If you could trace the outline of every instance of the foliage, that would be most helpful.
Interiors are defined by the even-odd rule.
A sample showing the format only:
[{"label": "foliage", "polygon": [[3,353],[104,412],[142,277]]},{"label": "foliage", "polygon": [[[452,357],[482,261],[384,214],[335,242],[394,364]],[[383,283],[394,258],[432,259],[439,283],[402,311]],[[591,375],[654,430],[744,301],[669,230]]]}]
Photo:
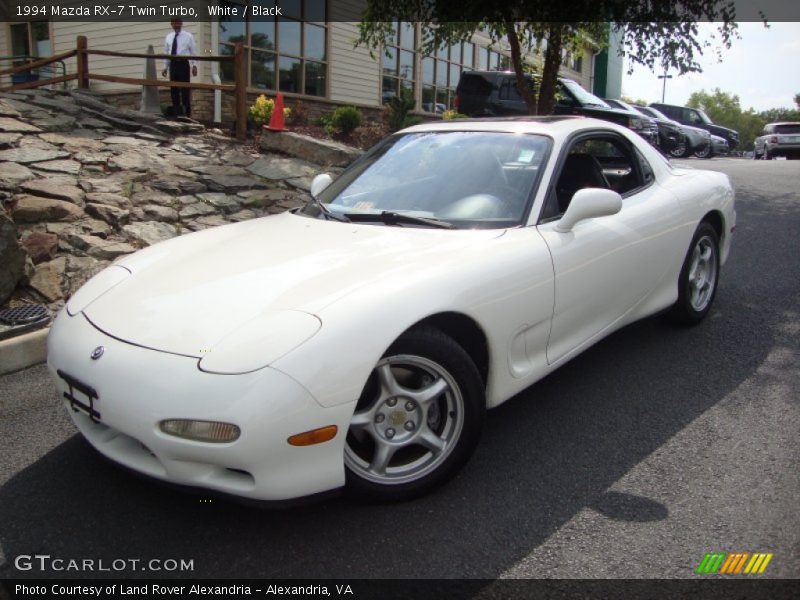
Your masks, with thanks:
[{"label": "foliage", "polygon": [[469,118],[469,116],[460,113],[455,110],[447,110],[442,113],[442,118],[445,120],[451,120]]},{"label": "foliage", "polygon": [[352,106],[341,106],[334,111],[331,120],[331,125],[337,130],[346,135],[348,135],[359,126],[361,125],[363,118],[361,111]]},{"label": "foliage", "polygon": [[643,99],[634,99],[624,95],[619,99],[628,104],[642,106],[646,106],[650,103]]},{"label": "foliage", "polygon": [[292,109],[288,118],[291,125],[299,126],[308,124],[308,111],[306,105],[301,101],[297,101]]},{"label": "foliage", "polygon": [[[609,28],[619,34],[623,51],[631,64],[640,64],[655,69],[676,71],[680,74],[702,70],[696,58],[711,47],[721,57],[722,48],[729,48],[737,33],[734,4],[725,0],[675,0],[671,2],[653,2],[649,0],[576,0],[566,3],[562,0],[505,0],[501,4],[484,0],[464,0],[458,3],[432,2],[428,0],[367,0],[367,8],[363,14],[357,42],[378,50],[391,40],[393,33],[392,21],[423,22],[420,50],[429,55],[444,46],[470,40],[478,30],[490,36],[492,44],[507,43],[519,90],[531,114],[546,114],[552,111],[557,88],[556,84],[563,51],[581,52],[587,44],[599,49],[607,44]],[[539,48],[543,58],[541,82],[537,95],[525,81],[526,64],[521,48]],[[709,40],[701,38],[697,25],[701,21],[716,22],[716,34]],[[580,14],[581,22],[570,21]]]},{"label": "foliage", "polygon": [[387,103],[386,120],[390,131],[394,132],[414,124],[414,117],[408,114],[415,108],[415,101],[412,93],[405,88],[401,88],[400,93],[392,97]]},{"label": "foliage", "polygon": [[[254,122],[259,125],[268,124],[271,118],[273,112],[275,101],[263,94],[260,95],[249,109],[249,115]],[[289,118],[291,114],[291,109],[287,108],[283,108],[284,118]]]}]

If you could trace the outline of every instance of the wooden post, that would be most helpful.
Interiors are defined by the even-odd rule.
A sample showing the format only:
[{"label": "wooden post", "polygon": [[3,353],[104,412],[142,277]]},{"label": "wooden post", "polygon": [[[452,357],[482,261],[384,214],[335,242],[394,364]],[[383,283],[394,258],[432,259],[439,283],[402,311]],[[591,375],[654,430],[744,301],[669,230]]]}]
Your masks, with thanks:
[{"label": "wooden post", "polygon": [[87,40],[86,36],[77,36],[77,43],[76,53],[77,64],[78,86],[79,89],[89,89],[88,67]]},{"label": "wooden post", "polygon": [[235,45],[234,56],[235,104],[236,134],[237,139],[243,141],[246,139],[247,116],[247,99],[246,95],[247,85],[247,66],[243,43],[239,42]]}]

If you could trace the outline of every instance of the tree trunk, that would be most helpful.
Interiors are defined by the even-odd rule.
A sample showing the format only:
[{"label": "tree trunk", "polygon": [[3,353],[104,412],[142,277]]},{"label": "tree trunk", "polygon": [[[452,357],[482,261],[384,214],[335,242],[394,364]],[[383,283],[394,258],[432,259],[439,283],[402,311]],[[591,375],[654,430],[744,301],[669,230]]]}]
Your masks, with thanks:
[{"label": "tree trunk", "polygon": [[519,93],[527,105],[528,110],[528,114],[537,115],[537,105],[536,98],[526,77],[524,72],[522,55],[519,40],[514,23],[507,21],[506,24],[507,36],[511,52],[511,61],[516,77],[516,81]]},{"label": "tree trunk", "polygon": [[541,84],[538,97],[538,114],[545,115],[551,115],[555,101],[555,94],[559,68],[561,63],[561,53],[563,42],[563,30],[560,26],[554,25],[549,34],[547,40],[547,47],[544,58],[544,63]]}]

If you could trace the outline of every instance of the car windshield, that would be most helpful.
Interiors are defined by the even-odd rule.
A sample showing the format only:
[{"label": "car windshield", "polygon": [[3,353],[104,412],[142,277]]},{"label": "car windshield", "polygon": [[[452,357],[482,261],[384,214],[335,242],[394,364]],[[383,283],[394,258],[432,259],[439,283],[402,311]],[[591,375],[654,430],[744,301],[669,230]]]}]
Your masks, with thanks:
[{"label": "car windshield", "polygon": [[497,132],[460,131],[429,131],[392,136],[374,148],[348,168],[342,175],[319,194],[317,199],[329,214],[317,203],[311,202],[300,212],[310,216],[336,218],[379,225],[424,226],[444,226],[458,228],[503,228],[522,224],[541,171],[549,153],[551,142],[546,136]]},{"label": "car windshield", "polygon": [[578,101],[582,105],[590,105],[611,108],[606,102],[582,88],[579,84],[571,80],[564,79],[560,81]]},{"label": "car windshield", "polygon": [[703,110],[697,109],[696,109],[700,116],[702,121],[707,124],[713,124],[713,123],[709,117],[705,114]]},{"label": "car windshield", "polygon": [[636,106],[637,109],[642,113],[646,115],[657,119],[661,119],[667,121],[672,120],[656,109],[649,107]]}]

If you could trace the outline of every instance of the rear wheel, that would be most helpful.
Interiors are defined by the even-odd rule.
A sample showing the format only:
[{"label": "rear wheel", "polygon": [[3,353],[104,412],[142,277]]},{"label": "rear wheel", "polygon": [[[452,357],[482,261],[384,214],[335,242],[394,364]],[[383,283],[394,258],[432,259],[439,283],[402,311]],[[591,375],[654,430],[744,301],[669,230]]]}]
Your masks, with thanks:
[{"label": "rear wheel", "polygon": [[672,309],[672,315],[674,319],[681,323],[689,325],[699,323],[709,312],[715,297],[719,274],[719,240],[716,230],[707,222],[702,222],[698,227],[694,235],[682,267],[678,284],[679,291],[678,298]]},{"label": "rear wheel", "polygon": [[436,330],[424,328],[410,331],[402,335],[376,364],[363,390],[352,419],[346,440],[344,457],[347,485],[351,491],[379,500],[405,500],[425,494],[452,477],[469,459],[479,439],[485,412],[485,402],[482,379],[469,355],[451,338]]}]

